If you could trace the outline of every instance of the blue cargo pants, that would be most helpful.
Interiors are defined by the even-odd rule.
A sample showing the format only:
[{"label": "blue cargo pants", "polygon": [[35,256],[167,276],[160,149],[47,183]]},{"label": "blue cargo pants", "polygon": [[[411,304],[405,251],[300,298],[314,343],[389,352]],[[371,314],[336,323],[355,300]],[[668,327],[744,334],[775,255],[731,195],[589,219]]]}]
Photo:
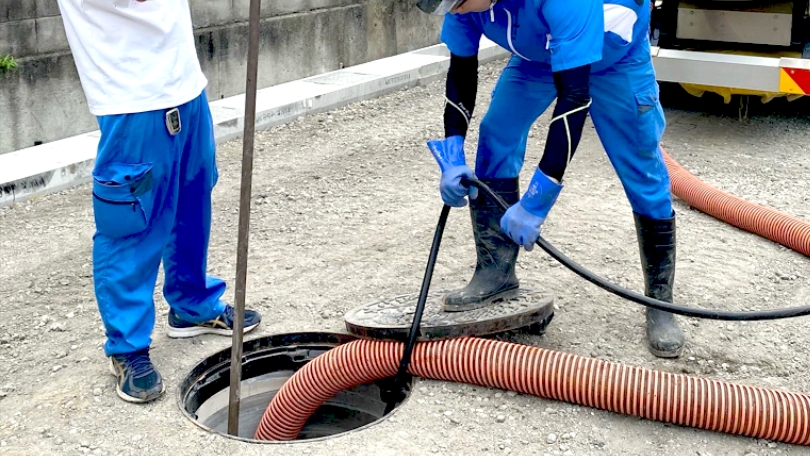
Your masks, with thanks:
[{"label": "blue cargo pants", "polygon": [[226,305],[220,299],[226,289],[225,281],[206,274],[211,218],[211,192],[218,179],[212,119],[204,90],[197,98],[179,107],[180,132],[172,135],[167,127],[166,110],[98,117],[101,135],[93,176],[93,205],[96,229],[93,239],[93,267],[95,294],[107,337],[104,349],[107,356],[137,351],[149,347],[155,320],[154,293],[159,265],[163,262],[165,281],[163,294],[172,309],[184,320],[195,323],[211,320],[223,312]]},{"label": "blue cargo pants", "polygon": [[[591,99],[590,116],[605,150],[621,182],[634,212],[655,219],[666,219],[673,215],[669,176],[664,162],[659,143],[665,128],[665,120],[653,67],[649,59],[649,48],[635,46],[639,55],[632,55],[602,71],[591,74]],[[518,176],[523,165],[528,134],[531,126],[557,96],[550,65],[530,62],[515,56],[509,61],[493,91],[490,106],[480,125],[475,174],[480,178],[512,178]]]}]

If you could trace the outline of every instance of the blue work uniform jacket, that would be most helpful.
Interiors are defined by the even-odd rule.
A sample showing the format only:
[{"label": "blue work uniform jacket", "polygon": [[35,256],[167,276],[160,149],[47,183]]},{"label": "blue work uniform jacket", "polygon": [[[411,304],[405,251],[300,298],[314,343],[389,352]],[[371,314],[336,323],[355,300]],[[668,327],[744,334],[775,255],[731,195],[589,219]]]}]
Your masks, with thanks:
[{"label": "blue work uniform jacket", "polygon": [[[644,0],[639,4],[633,0],[500,0],[488,10],[480,13],[449,14],[445,16],[441,33],[441,39],[453,54],[464,57],[475,55],[478,51],[480,40],[482,35],[521,58],[533,62],[548,63],[553,73],[590,64],[594,72],[604,70],[631,54],[649,59],[649,43],[647,36],[649,25],[649,0]],[[646,52],[635,52],[639,47],[644,48]]]}]

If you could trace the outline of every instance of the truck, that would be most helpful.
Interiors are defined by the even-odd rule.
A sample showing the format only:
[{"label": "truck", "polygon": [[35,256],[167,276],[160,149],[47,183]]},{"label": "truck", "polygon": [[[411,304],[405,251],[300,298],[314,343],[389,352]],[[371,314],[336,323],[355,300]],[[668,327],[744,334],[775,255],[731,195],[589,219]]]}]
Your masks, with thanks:
[{"label": "truck", "polygon": [[790,102],[810,93],[810,20],[808,16],[808,0],[785,1],[763,0],[653,0],[650,32],[652,57],[659,82],[677,83],[693,96],[701,96],[706,92],[717,93],[728,104],[734,95],[756,95],[765,103],[777,97],[786,97]]}]

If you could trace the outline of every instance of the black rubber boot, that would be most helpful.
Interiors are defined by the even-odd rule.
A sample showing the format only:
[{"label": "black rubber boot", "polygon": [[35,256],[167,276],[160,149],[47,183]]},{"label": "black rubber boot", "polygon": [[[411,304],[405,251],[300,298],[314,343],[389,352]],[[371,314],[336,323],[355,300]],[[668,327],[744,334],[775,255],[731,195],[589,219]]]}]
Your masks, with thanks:
[{"label": "black rubber boot", "polygon": [[[653,219],[634,213],[641,259],[645,280],[645,295],[666,302],[672,302],[672,293],[675,271],[676,248],[675,227],[675,217],[673,212],[672,218],[660,220]],[[649,349],[655,356],[663,358],[678,358],[684,346],[684,336],[673,314],[648,307],[646,311],[646,327],[647,341]]]},{"label": "black rubber boot", "polygon": [[[518,295],[519,282],[515,274],[515,267],[519,246],[500,230],[500,220],[504,212],[496,203],[479,191],[479,195],[470,205],[470,210],[477,255],[476,269],[471,280],[464,288],[447,293],[442,300],[443,309],[449,312],[468,311],[484,307],[498,300],[509,299]],[[505,201],[510,206],[518,202],[520,195],[518,178],[509,179],[480,179]]]}]

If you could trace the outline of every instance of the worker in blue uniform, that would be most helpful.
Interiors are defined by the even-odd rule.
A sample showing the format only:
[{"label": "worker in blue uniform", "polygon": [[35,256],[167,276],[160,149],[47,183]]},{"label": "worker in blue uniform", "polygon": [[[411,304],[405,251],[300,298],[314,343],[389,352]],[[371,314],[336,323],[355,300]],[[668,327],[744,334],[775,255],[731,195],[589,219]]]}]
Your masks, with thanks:
[{"label": "worker in blue uniform", "polygon": [[[468,311],[517,295],[519,283],[514,270],[520,246],[532,251],[542,225],[563,187],[563,173],[576,151],[588,113],[621,181],[634,215],[647,296],[671,302],[675,262],[675,216],[672,206],[669,178],[659,144],[666,124],[648,46],[649,0],[417,0],[417,6],[424,12],[444,16],[441,39],[451,51],[450,66],[447,74],[444,119],[445,139],[428,141],[428,146],[441,168],[440,193],[445,204],[463,208],[468,195],[478,260],[474,274],[468,285],[443,296],[444,311]],[[464,142],[477,95],[478,47],[482,35],[513,53],[493,90],[490,105],[481,123],[474,172],[465,163]],[[678,357],[683,348],[684,335],[672,313],[646,308],[646,331],[649,350],[658,357]],[[517,178],[523,165],[529,127],[557,99],[543,155],[526,191],[521,197]],[[463,177],[477,177],[510,205],[505,214],[473,186],[465,186]]]}]

